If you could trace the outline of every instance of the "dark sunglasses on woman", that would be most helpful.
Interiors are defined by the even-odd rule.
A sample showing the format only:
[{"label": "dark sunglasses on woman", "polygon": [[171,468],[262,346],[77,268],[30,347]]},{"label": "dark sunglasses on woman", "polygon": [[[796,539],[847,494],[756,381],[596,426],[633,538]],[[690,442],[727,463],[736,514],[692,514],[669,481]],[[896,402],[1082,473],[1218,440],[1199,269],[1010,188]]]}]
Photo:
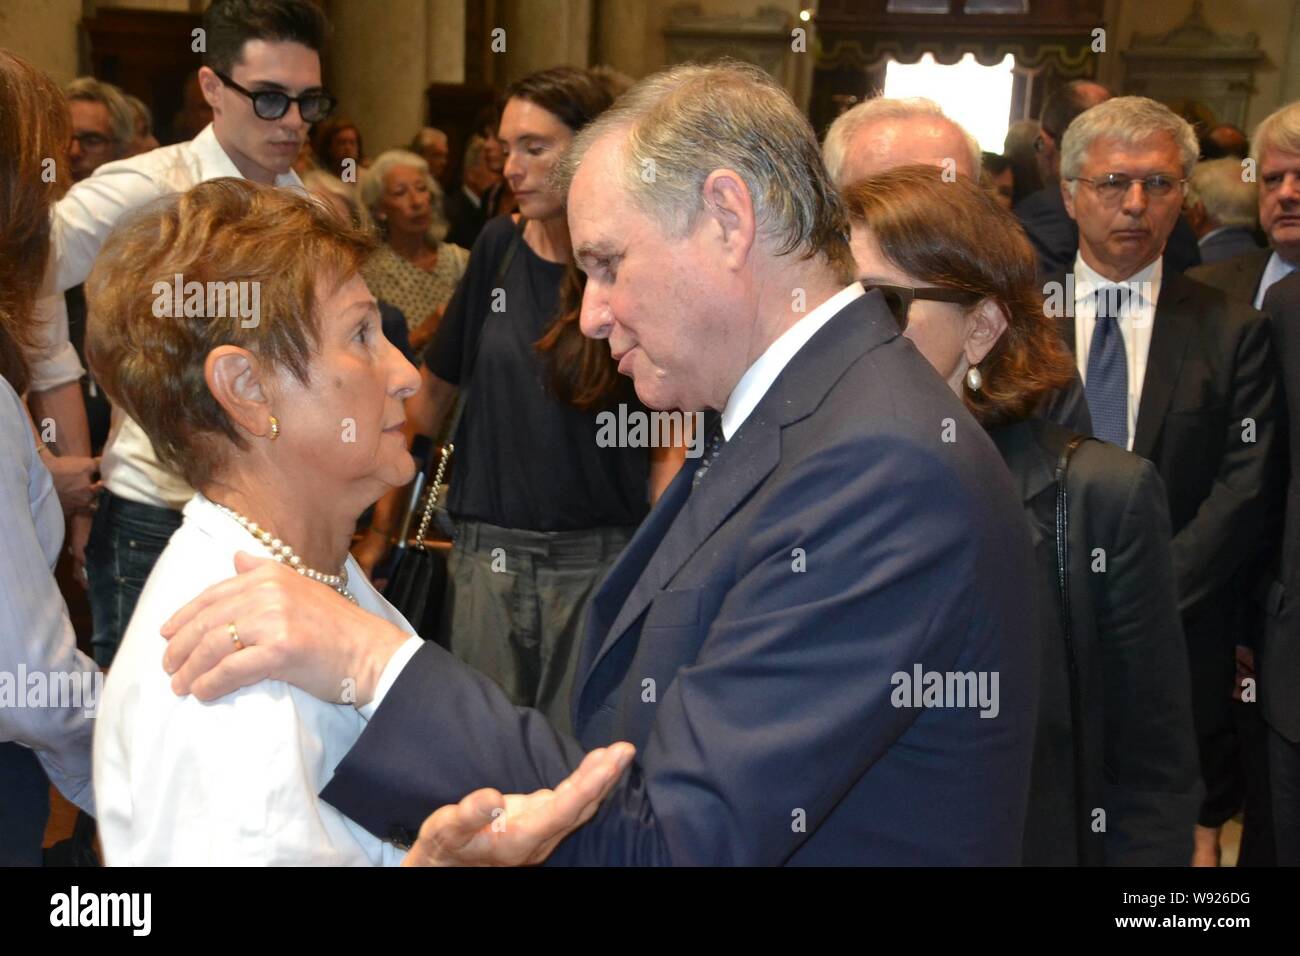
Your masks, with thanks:
[{"label": "dark sunglasses on woman", "polygon": [[970,291],[941,287],[908,287],[873,283],[860,279],[868,292],[877,290],[881,292],[890,311],[898,323],[901,332],[907,329],[909,308],[914,300],[923,300],[947,302],[967,306],[973,305],[980,301],[981,295]]}]

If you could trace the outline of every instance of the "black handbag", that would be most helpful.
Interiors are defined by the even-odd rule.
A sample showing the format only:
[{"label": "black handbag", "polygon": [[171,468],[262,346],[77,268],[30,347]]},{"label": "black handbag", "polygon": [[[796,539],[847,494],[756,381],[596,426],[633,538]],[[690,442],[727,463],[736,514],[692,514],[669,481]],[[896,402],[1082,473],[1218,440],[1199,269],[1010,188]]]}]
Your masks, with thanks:
[{"label": "black handbag", "polygon": [[[426,472],[421,472],[414,482],[399,536],[391,576],[383,595],[406,619],[422,638],[447,646],[449,636],[442,633],[441,620],[448,580],[447,551],[445,547],[428,547],[426,535],[435,515],[440,491],[455,448],[455,441],[463,414],[482,335],[481,328],[473,343],[461,382],[447,434],[447,440],[436,455],[430,453],[429,470],[433,472],[431,480],[426,481]],[[513,236],[495,276],[495,286],[500,288],[522,238],[526,220],[521,216]],[[424,505],[413,542],[409,537],[410,527],[419,505],[422,491],[426,491]]]}]

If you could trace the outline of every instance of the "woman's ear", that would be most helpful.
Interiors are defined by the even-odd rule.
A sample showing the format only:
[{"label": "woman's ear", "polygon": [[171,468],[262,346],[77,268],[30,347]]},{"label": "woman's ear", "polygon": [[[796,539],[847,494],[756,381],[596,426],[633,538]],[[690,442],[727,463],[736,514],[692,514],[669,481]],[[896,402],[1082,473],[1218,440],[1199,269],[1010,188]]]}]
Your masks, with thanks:
[{"label": "woman's ear", "polygon": [[205,359],[204,372],[205,381],[212,395],[237,427],[255,436],[264,437],[269,436],[271,428],[270,390],[264,376],[265,369],[254,354],[238,346],[222,345],[212,350]]},{"label": "woman's ear", "polygon": [[964,352],[970,366],[977,366],[988,354],[1007,328],[1007,317],[1001,305],[991,298],[984,298],[967,315],[967,328],[964,347]]}]

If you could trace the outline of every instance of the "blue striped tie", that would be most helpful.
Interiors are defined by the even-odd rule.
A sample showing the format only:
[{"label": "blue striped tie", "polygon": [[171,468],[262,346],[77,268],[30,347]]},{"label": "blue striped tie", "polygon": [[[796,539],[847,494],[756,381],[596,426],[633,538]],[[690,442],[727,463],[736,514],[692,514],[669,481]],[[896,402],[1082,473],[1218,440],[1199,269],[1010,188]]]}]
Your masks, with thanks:
[{"label": "blue striped tie", "polygon": [[1127,306],[1127,289],[1121,286],[1104,286],[1096,292],[1096,321],[1088,356],[1085,392],[1096,437],[1124,448],[1128,446],[1128,390],[1126,349],[1118,318]]}]

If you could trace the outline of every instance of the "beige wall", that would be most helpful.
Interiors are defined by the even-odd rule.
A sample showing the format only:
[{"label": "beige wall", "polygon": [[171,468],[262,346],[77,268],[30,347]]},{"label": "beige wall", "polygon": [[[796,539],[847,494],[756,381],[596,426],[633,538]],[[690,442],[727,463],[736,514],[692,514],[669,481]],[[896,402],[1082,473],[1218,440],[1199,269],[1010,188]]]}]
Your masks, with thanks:
[{"label": "beige wall", "polygon": [[[1251,128],[1279,105],[1300,96],[1300,4],[1294,0],[1203,0],[1204,18],[1211,29],[1219,33],[1237,35],[1254,32],[1258,35],[1260,49],[1266,55],[1255,73],[1255,89],[1248,104],[1248,127]],[[1192,0],[1111,0],[1107,8],[1115,11],[1111,18],[1117,41],[1114,45],[1107,44],[1112,53],[1102,56],[1098,79],[1115,88],[1122,86],[1123,61],[1119,51],[1128,46],[1134,33],[1159,34],[1174,28],[1184,21],[1192,9]]]},{"label": "beige wall", "polygon": [[46,72],[60,85],[78,75],[78,50],[77,25],[82,15],[82,0],[3,0],[0,4],[0,46],[15,52]]}]

